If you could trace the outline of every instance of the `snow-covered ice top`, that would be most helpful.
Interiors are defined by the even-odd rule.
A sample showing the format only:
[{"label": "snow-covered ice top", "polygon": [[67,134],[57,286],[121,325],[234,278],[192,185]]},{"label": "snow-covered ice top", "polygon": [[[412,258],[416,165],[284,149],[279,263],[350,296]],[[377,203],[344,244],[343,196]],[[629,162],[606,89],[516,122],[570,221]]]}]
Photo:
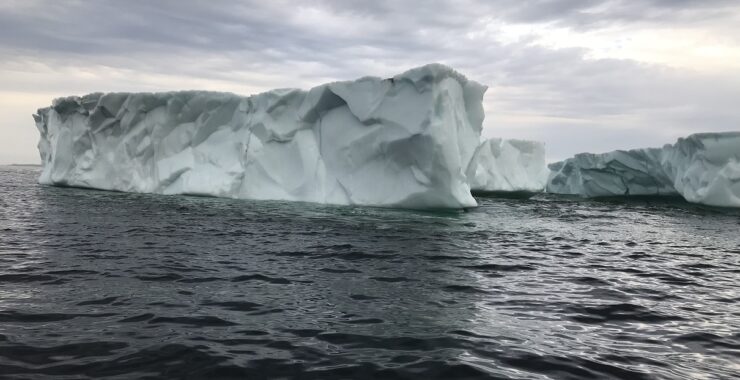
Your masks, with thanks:
[{"label": "snow-covered ice top", "polygon": [[489,192],[525,192],[534,193],[543,191],[548,177],[549,171],[546,165],[544,144],[539,142],[511,139],[492,138],[483,142],[477,149],[466,172],[472,191]]},{"label": "snow-covered ice top", "polygon": [[442,65],[432,64],[410,70],[389,79],[366,77],[358,80],[325,84],[306,91],[291,89],[276,90],[248,97],[226,93],[191,91],[160,93],[96,93],[84,96],[56,99],[51,107],[40,109],[34,117],[41,136],[39,146],[43,167],[39,183],[133,192],[204,195],[250,199],[293,200],[325,203],[426,208],[459,208],[476,206],[465,172],[479,144],[483,117],[482,97],[487,88]]},{"label": "snow-covered ice top", "polygon": [[552,171],[548,180],[547,192],[566,194],[575,194],[588,197],[634,195],[680,195],[690,202],[715,206],[740,207],[740,132],[726,132],[724,133],[700,133],[681,138],[673,145],[668,144],[661,148],[622,150],[601,154],[581,153],[567,160],[549,165]]}]

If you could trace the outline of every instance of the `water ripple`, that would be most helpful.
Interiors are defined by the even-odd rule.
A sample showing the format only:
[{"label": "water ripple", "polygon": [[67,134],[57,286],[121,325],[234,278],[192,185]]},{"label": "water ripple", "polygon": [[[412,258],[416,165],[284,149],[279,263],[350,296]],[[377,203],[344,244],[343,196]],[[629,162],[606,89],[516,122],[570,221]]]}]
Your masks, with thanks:
[{"label": "water ripple", "polygon": [[0,328],[0,378],[219,378],[548,379],[738,379],[740,350],[740,255],[740,211],[692,205],[671,199],[615,199],[590,201],[539,195],[529,199],[479,199],[482,207],[464,212],[428,212],[172,196],[158,196],[43,187],[36,183],[37,172],[29,168],[0,167]]}]

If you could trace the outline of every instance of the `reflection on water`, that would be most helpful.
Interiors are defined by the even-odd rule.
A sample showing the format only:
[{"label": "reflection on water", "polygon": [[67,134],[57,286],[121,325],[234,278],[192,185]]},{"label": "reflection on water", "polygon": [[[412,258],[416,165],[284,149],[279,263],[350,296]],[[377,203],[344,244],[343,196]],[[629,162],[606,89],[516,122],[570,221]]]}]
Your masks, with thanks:
[{"label": "reflection on water", "polygon": [[480,198],[481,207],[471,211],[442,213],[173,196],[140,195],[37,186],[32,169],[0,168],[0,305],[0,373],[20,377],[37,376],[140,377],[144,376],[354,378],[482,378],[729,378],[739,370],[735,362],[740,351],[738,278],[740,271],[740,212],[691,205],[671,199],[582,201],[541,195],[528,199]]}]

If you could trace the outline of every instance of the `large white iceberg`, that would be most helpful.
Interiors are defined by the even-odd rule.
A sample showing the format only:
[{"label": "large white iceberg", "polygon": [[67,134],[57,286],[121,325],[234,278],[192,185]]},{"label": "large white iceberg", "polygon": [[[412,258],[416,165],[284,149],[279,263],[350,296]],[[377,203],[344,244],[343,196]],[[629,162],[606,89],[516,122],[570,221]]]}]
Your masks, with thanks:
[{"label": "large white iceberg", "polygon": [[492,138],[479,145],[467,169],[466,173],[472,192],[533,193],[544,191],[549,172],[546,165],[544,144],[539,142],[511,139]]},{"label": "large white iceberg", "polygon": [[326,203],[425,208],[460,208],[477,206],[465,173],[479,144],[483,117],[482,97],[487,88],[442,65],[433,64],[411,70],[389,79],[367,77],[358,80],[325,84],[306,91],[294,89],[276,90],[248,97],[225,93],[191,91],[163,93],[102,93],[56,99],[51,107],[40,109],[34,117],[41,136],[39,146],[43,167],[39,183],[131,192],[202,195],[250,199],[289,200]]},{"label": "large white iceberg", "polygon": [[587,197],[650,195],[680,195],[690,202],[715,206],[740,207],[740,132],[727,132],[725,133],[703,133],[681,138],[673,145],[668,144],[661,148],[622,150],[601,154],[582,153],[566,160],[550,165],[551,172],[547,185],[547,191],[552,193],[581,195]]}]

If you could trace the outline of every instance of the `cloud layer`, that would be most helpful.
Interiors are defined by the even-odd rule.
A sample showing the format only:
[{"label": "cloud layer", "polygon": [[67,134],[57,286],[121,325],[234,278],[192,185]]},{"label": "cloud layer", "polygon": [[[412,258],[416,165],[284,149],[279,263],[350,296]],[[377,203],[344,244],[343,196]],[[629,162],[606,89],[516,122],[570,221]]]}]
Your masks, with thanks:
[{"label": "cloud layer", "polygon": [[692,132],[740,129],[740,117],[733,100],[740,98],[740,66],[731,58],[740,56],[740,7],[731,0],[660,0],[640,1],[519,0],[345,1],[276,2],[183,1],[78,1],[6,1],[0,7],[0,162],[37,162],[35,147],[36,134],[29,114],[58,96],[99,91],[151,91],[189,89],[223,90],[247,94],[279,87],[308,87],[332,80],[351,79],[365,75],[388,76],[427,62],[442,62],[487,85],[485,135],[545,140],[550,159],[559,159],[584,150],[598,151],[661,144]]}]

